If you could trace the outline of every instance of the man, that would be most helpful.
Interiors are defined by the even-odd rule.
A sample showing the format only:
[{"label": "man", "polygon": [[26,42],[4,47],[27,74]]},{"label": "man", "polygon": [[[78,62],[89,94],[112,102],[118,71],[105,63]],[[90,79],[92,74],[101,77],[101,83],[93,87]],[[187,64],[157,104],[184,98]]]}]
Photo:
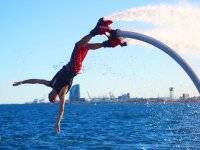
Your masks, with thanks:
[{"label": "man", "polygon": [[[104,20],[102,17],[98,22],[94,29],[90,31],[90,33],[84,37],[78,42],[75,45],[74,49],[72,53],[71,58],[67,65],[63,66],[63,68],[59,71],[57,73],[53,78],[51,81],[40,79],[30,79],[14,83],[13,86],[18,86],[24,84],[42,84],[52,88],[52,90],[49,94],[49,101],[53,103],[56,101],[57,97],[59,97],[60,101],[60,110],[58,118],[56,123],[55,128],[58,134],[60,131],[60,123],[64,113],[65,100],[65,96],[69,90],[72,84],[73,78],[80,72],[82,67],[82,63],[88,52],[88,50],[95,50],[104,47],[115,47],[119,45],[123,46],[127,44],[120,39],[116,37],[116,31],[118,30],[111,30],[110,24],[113,22],[110,20]],[[109,32],[110,34],[109,40],[105,41],[102,43],[96,43],[90,44],[88,43],[94,36],[99,35],[106,34],[106,32]]]}]

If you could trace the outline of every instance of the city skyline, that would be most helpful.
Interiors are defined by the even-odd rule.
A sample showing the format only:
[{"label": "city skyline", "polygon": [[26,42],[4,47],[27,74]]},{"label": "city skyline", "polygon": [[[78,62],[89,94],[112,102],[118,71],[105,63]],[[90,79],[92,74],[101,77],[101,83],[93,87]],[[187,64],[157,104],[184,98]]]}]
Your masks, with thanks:
[{"label": "city skyline", "polygon": [[[99,96],[95,97],[91,97],[88,91],[88,97],[81,97],[80,92],[80,85],[78,84],[75,85],[73,85],[69,92],[69,98],[67,99],[67,103],[76,104],[113,104],[111,103],[118,104],[181,104],[185,103],[189,104],[194,103],[200,103],[200,96],[196,97],[190,97],[188,93],[184,93],[178,97],[174,97],[174,88],[172,87],[169,88],[169,96],[167,97],[160,97],[158,94],[158,97],[142,98],[144,97],[131,97],[130,93],[128,92],[125,94],[115,96],[117,95],[115,95],[110,91],[108,95]],[[32,102],[25,102],[25,104],[46,104],[51,103],[47,100],[45,100],[45,95],[44,97],[39,99],[35,98]]]},{"label": "city skyline", "polygon": [[[122,95],[113,95],[115,94],[111,91],[108,92],[103,95],[95,95],[91,96],[89,91],[87,91],[87,97],[85,97],[81,96],[81,92],[80,87],[82,87],[78,84],[74,84],[76,85],[73,85],[69,92],[69,96],[67,99],[69,103],[84,102],[91,102],[94,100],[115,100],[117,99],[122,101],[126,101],[129,99],[151,99],[168,100],[173,101],[182,99],[185,100],[189,99],[190,98],[200,98],[199,96],[195,97],[190,97],[188,93],[182,93],[182,95],[173,95],[175,94],[175,90],[174,87],[169,87],[169,95],[165,97],[161,95],[157,95],[157,97],[145,97],[147,98],[141,97],[136,97],[132,92],[132,96],[129,90],[125,93],[120,94]],[[39,98],[33,98],[35,99],[31,102],[24,102],[27,104],[47,103],[51,103],[46,98],[46,96],[42,96],[44,97],[37,99]]]},{"label": "city skyline", "polygon": [[[13,0],[9,1],[4,1],[0,2],[0,31],[2,36],[0,38],[0,58],[2,63],[0,65],[2,72],[0,75],[1,81],[0,83],[2,87],[0,91],[0,104],[11,103],[23,103],[33,99],[42,95],[47,95],[51,89],[40,85],[25,85],[18,87],[12,87],[12,82],[33,78],[46,79],[51,80],[55,73],[64,65],[68,62],[75,43],[92,29],[100,17],[106,16],[132,8],[141,8],[151,5],[159,7],[161,4],[172,5],[179,3],[181,1],[174,1],[154,0],[150,2],[146,0],[136,2],[131,1],[115,2],[114,0],[97,2],[90,1],[87,7],[91,10],[84,8],[85,2],[72,2],[48,0],[41,1],[37,0],[23,1],[22,0],[16,1]],[[87,97],[87,90],[93,96],[103,95],[111,91],[115,95],[120,95],[128,91],[136,97],[146,97],[169,96],[169,87],[175,87],[175,96],[187,93],[191,96],[199,96],[198,92],[190,79],[180,66],[172,59],[164,53],[151,46],[144,46],[139,44],[125,47],[110,48],[102,49],[95,51],[90,51],[83,64],[83,72],[75,77],[73,85],[77,84],[81,85],[81,93],[82,97]],[[129,22],[125,21],[114,21],[112,28],[121,28],[129,30],[133,28],[136,32],[141,32],[152,28],[152,24],[136,21]],[[183,51],[179,53],[189,64],[200,78],[199,56],[200,52],[198,48],[199,45],[197,40],[197,45],[193,45],[197,50],[197,52]],[[186,1],[192,9],[200,10],[200,2],[196,0]],[[103,36],[98,36],[91,42],[101,42],[107,39]],[[162,34],[162,29],[155,27],[156,33]],[[196,27],[196,32],[200,33],[198,23]],[[173,32],[176,29],[170,28]],[[114,3],[116,7],[111,7]],[[177,43],[179,42],[177,37]]]}]

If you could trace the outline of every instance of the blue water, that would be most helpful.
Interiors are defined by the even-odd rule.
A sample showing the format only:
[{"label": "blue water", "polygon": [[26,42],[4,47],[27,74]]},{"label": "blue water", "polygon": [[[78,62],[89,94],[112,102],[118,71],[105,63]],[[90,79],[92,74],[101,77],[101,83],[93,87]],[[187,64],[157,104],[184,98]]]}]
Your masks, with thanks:
[{"label": "blue water", "polygon": [[50,149],[55,150],[59,149],[80,150],[102,150],[132,150],[137,149],[141,150],[170,149],[180,150],[187,149],[200,149],[200,105],[195,104],[191,105],[177,104],[172,105],[168,104],[164,105],[133,105],[129,104],[123,105],[118,104],[98,105],[66,105],[64,117],[61,123],[61,132],[59,135],[55,133],[54,128],[58,113],[59,105],[57,104],[41,104],[37,105],[0,105],[0,150],[19,149],[25,149],[29,150],[33,149]]}]

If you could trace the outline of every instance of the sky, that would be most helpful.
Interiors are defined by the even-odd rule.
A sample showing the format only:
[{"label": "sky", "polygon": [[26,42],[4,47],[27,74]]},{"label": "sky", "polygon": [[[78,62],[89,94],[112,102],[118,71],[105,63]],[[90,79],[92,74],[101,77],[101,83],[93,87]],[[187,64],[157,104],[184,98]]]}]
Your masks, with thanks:
[{"label": "sky", "polygon": [[[177,5],[181,7],[186,7],[181,3],[187,3],[193,11],[187,14],[187,18],[197,13],[197,17],[200,4],[198,0],[179,1],[169,0],[142,0],[138,1],[134,0],[122,0],[124,1],[108,0],[95,1],[89,0],[82,1],[50,0],[5,0],[7,1],[0,0],[0,66],[1,70],[0,79],[0,83],[1,87],[0,92],[0,104],[32,102],[34,98],[40,98],[47,97],[51,89],[41,85],[24,85],[17,87],[12,86],[13,82],[34,78],[51,80],[58,70],[69,61],[74,45],[79,40],[93,29],[98,19],[104,16],[112,16],[117,13],[131,9],[137,10],[142,8],[146,10],[149,6],[153,6],[164,9],[162,5],[167,6],[166,12],[168,18],[158,14],[157,23],[153,20],[142,19],[134,20],[125,21],[123,18],[114,21],[111,27],[115,29],[131,30],[148,34],[168,44],[177,50],[181,57],[185,59],[200,78],[200,52],[198,40],[194,44],[189,32],[185,35],[179,32],[190,30],[185,28],[181,28],[182,25],[178,19],[179,24],[174,25],[174,20],[168,19],[170,14],[168,6]],[[155,47],[143,44],[136,44],[126,47],[106,48],[102,48],[95,51],[90,51],[83,63],[83,70],[81,74],[77,75],[74,79],[73,85],[80,84],[81,93],[81,97],[88,98],[88,91],[91,97],[107,96],[111,91],[116,97],[123,94],[130,93],[131,97],[142,97],[146,98],[153,97],[169,97],[169,87],[174,87],[174,93],[175,97],[179,97],[184,93],[188,93],[192,96],[198,96],[198,92],[189,77],[179,65],[170,57]],[[94,37],[91,42],[102,42],[108,39],[102,35]],[[191,27],[195,28],[195,33],[200,33],[200,27],[191,23]],[[197,50],[190,49],[191,44]],[[153,14],[149,13],[149,18],[152,18]],[[160,26],[159,21],[166,24]],[[195,20],[199,21],[199,18],[193,18]],[[185,44],[185,48],[180,46]],[[171,31],[174,35],[169,34]],[[178,39],[185,36],[186,38]]]}]

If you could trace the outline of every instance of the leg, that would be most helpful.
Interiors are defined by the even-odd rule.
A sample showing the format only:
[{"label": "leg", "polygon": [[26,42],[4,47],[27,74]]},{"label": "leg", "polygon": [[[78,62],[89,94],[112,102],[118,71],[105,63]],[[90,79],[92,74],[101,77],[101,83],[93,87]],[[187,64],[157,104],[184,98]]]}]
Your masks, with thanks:
[{"label": "leg", "polygon": [[97,24],[93,30],[91,30],[89,34],[84,37],[78,42],[75,44],[85,44],[89,42],[93,36],[105,34],[105,33],[110,31],[111,29],[110,24],[112,24],[112,21],[110,20],[104,20],[104,18],[100,18],[97,23]]},{"label": "leg", "polygon": [[96,35],[100,35],[105,34],[105,33],[110,31],[111,29],[110,24],[112,24],[112,21],[110,20],[104,20],[104,18],[100,18],[97,23],[97,24],[94,29],[90,31],[90,34],[94,36]]},{"label": "leg", "polygon": [[103,42],[103,47],[112,47],[113,48],[119,45],[122,47],[125,46],[127,46],[127,42],[125,42],[123,38],[117,36],[117,32],[120,30],[118,29],[114,30],[111,30],[110,33],[109,37],[108,35],[108,40]]},{"label": "leg", "polygon": [[27,80],[22,81],[18,82],[16,82],[12,85],[14,86],[18,86],[24,84],[41,84],[45,85],[49,87],[50,85],[50,81],[45,80],[41,79],[29,79]]},{"label": "leg", "polygon": [[89,50],[95,50],[103,47],[103,43],[90,43],[92,44],[88,44],[87,47]]},{"label": "leg", "polygon": [[84,36],[81,40],[76,43],[76,45],[87,44],[93,37],[93,35],[89,34],[85,36]]}]

